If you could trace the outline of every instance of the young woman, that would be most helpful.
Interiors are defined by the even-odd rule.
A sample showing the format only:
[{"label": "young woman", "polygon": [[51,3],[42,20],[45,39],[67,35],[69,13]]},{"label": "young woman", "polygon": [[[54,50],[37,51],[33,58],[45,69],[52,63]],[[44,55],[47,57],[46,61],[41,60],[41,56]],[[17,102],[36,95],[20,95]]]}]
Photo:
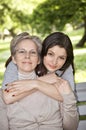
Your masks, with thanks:
[{"label": "young woman", "polygon": [[[24,80],[16,81],[12,83],[11,83],[7,86],[11,86],[7,90],[6,94],[10,93],[14,93],[11,96],[15,97],[19,95],[17,94],[28,94],[28,92],[36,89],[37,91],[23,99],[13,104],[21,104],[19,105],[24,107],[23,108],[25,111],[25,113],[28,112],[29,120],[27,120],[27,115],[26,113],[26,118],[23,118],[21,114],[20,115],[21,119],[20,122],[24,121],[26,123],[21,125],[20,126],[19,122],[16,124],[13,122],[10,123],[14,123],[14,128],[17,124],[17,126],[16,128],[20,127],[24,129],[24,125],[25,126],[29,129],[49,130],[53,129],[54,130],[76,130],[77,128],[78,121],[78,117],[76,105],[76,100],[72,90],[70,86],[67,81],[63,80],[63,79],[58,77],[56,81],[54,82],[51,81],[52,84],[48,84],[40,80]],[[38,74],[42,75],[48,73],[54,75],[53,73],[57,72],[55,71],[57,70],[61,70],[63,74],[64,73],[68,67],[73,65],[73,50],[71,42],[67,35],[64,34],[59,32],[57,32],[50,35],[45,39],[43,43],[42,54],[43,61],[41,64],[41,72],[39,68]],[[63,99],[63,103],[58,101],[54,100],[48,96],[52,90],[52,86],[54,86],[55,91],[58,90],[61,95]],[[27,103],[26,105],[25,103],[25,99]],[[49,77],[46,77],[50,79],[50,74]],[[19,116],[18,115],[18,120],[17,121],[19,120]],[[41,76],[40,78],[37,79],[41,79]],[[72,122],[72,127],[71,125]],[[70,58],[71,56],[71,60]],[[35,111],[34,109],[35,107]]]}]

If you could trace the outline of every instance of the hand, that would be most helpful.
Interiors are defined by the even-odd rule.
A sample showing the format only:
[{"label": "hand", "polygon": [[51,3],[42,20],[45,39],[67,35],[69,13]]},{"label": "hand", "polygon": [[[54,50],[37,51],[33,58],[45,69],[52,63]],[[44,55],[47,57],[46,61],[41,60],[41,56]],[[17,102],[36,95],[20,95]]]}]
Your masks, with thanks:
[{"label": "hand", "polygon": [[55,83],[55,86],[59,91],[61,95],[66,94],[70,94],[72,91],[72,89],[68,82],[68,81],[65,80],[61,78],[58,78],[57,83]]},{"label": "hand", "polygon": [[15,96],[16,95],[21,94],[25,92],[30,91],[35,88],[33,88],[34,86],[33,80],[17,80],[19,81],[15,81],[11,83],[7,84],[7,89],[5,91],[10,93],[13,92]]},{"label": "hand", "polygon": [[41,77],[38,77],[39,80],[46,82],[51,84],[57,82],[57,81],[59,77],[54,73],[50,73]]}]

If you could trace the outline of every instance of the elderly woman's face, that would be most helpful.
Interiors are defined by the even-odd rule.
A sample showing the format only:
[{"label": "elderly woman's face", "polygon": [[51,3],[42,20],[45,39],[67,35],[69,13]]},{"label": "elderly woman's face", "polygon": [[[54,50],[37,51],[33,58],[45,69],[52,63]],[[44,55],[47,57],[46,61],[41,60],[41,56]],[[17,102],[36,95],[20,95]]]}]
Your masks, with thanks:
[{"label": "elderly woman's face", "polygon": [[44,65],[47,69],[49,72],[55,72],[55,71],[60,69],[64,64],[67,58],[67,54],[65,49],[60,47],[57,45],[53,47],[48,49],[47,55],[45,56],[44,57],[43,61]]},{"label": "elderly woman's face", "polygon": [[37,45],[31,40],[27,39],[22,41],[17,45],[16,53],[15,56],[12,57],[14,63],[17,64],[18,68],[18,69],[20,72],[25,74],[26,73],[33,71],[36,67],[39,62],[39,59]]}]

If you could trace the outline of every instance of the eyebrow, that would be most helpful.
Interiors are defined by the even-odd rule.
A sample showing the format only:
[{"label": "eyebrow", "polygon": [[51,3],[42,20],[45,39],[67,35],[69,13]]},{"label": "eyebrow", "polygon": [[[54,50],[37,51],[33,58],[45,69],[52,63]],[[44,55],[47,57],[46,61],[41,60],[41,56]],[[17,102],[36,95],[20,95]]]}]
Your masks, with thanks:
[{"label": "eyebrow", "polygon": [[[60,57],[67,57],[67,55],[60,55]],[[52,50],[48,50],[47,54],[49,51],[52,52],[54,54],[55,54]]]},{"label": "eyebrow", "polygon": [[[22,48],[17,48],[17,50],[23,50],[28,51],[26,49]],[[29,51],[33,50],[38,51],[36,49],[32,49]]]}]

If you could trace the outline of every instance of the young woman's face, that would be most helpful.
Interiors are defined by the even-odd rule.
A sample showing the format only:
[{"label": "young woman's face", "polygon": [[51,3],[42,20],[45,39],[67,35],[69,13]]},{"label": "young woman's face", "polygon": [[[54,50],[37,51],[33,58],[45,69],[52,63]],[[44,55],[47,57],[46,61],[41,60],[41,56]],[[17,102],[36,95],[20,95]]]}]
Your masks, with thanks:
[{"label": "young woman's face", "polygon": [[24,73],[22,74],[28,73],[34,70],[39,62],[40,62],[39,59],[37,48],[37,47],[33,41],[28,39],[21,41],[17,46],[16,52],[15,56],[12,57],[14,63],[17,64],[19,72]]},{"label": "young woman's face", "polygon": [[55,71],[60,69],[64,64],[67,58],[67,54],[65,49],[60,47],[57,45],[53,47],[48,49],[46,57],[45,55],[43,61],[45,67],[46,67],[49,72],[55,72]]}]

